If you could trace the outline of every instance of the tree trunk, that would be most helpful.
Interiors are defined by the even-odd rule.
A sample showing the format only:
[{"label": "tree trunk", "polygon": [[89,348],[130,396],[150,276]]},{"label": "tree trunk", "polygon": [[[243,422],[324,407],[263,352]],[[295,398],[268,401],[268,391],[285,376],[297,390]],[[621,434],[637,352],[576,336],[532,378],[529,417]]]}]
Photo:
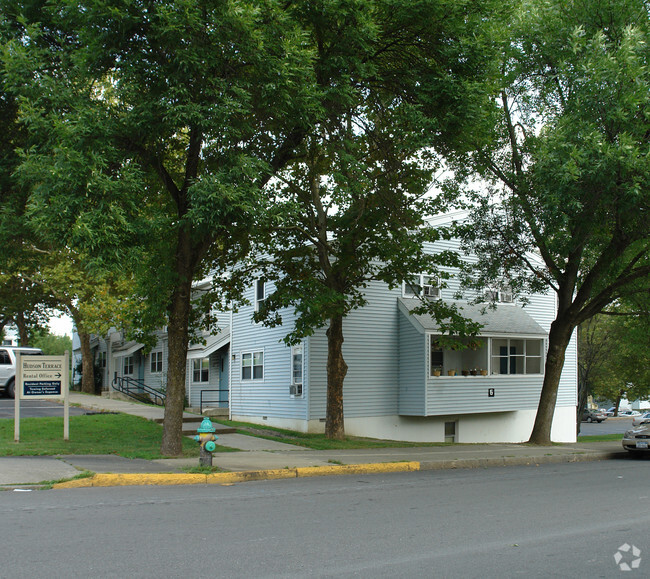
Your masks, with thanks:
[{"label": "tree trunk", "polygon": [[327,376],[327,401],[325,434],[328,439],[341,440],[345,438],[343,396],[343,384],[348,368],[342,354],[343,336],[343,316],[331,317],[329,327],[327,331],[328,347]]},{"label": "tree trunk", "polygon": [[29,346],[30,339],[29,338],[29,334],[25,320],[22,311],[16,315],[14,320],[19,334],[19,344],[24,347]]},{"label": "tree trunk", "polygon": [[184,409],[188,339],[189,339],[189,322],[191,303],[191,294],[193,273],[189,235],[181,231],[179,235],[176,259],[176,269],[178,280],[173,291],[169,309],[168,332],[168,360],[167,383],[161,452],[165,456],[182,456],[182,418]]},{"label": "tree trunk", "polygon": [[82,375],[81,392],[89,394],[95,394],[94,366],[94,362],[90,344],[90,334],[85,332],[79,331],[79,336],[82,358]]},{"label": "tree trunk", "polygon": [[574,326],[570,323],[561,319],[557,319],[552,323],[549,335],[549,347],[545,367],[545,372],[539,404],[534,426],[528,443],[543,445],[551,445],[551,429],[556,403],[560,377],[564,364],[566,350],[570,340],[572,331]]}]

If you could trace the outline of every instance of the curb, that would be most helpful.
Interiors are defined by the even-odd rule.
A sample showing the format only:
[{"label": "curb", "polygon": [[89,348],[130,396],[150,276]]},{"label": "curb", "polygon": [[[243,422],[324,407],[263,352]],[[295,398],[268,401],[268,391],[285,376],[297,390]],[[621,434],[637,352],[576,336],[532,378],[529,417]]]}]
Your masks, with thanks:
[{"label": "curb", "polygon": [[320,467],[303,467],[280,469],[202,474],[97,474],[92,477],[54,484],[51,488],[56,489],[120,486],[153,485],[225,484],[252,481],[352,474],[365,474],[414,471],[420,470],[420,462],[399,462],[397,463],[384,463],[324,466]]},{"label": "curb", "polygon": [[159,485],[226,484],[231,484],[252,481],[300,478],[322,476],[372,474],[429,470],[443,470],[485,468],[511,466],[536,466],[542,464],[586,462],[628,457],[626,452],[595,452],[582,454],[539,456],[462,459],[422,462],[415,461],[386,463],[376,463],[276,469],[200,474],[169,473],[131,474],[97,474],[88,478],[72,480],[52,485],[52,489],[63,489],[97,487]]}]

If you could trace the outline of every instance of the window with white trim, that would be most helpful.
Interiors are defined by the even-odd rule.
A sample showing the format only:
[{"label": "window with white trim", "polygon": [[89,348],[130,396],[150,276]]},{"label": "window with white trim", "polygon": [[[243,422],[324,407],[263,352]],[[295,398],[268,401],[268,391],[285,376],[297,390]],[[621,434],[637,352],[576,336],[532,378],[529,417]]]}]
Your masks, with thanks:
[{"label": "window with white trim", "polygon": [[422,296],[434,299],[440,298],[440,283],[438,278],[434,276],[422,274],[410,275],[403,285],[403,297],[411,297]]},{"label": "window with white trim", "polygon": [[134,357],[132,356],[126,356],[125,358],[124,356],[123,369],[123,374],[126,375],[130,375],[134,373]]},{"label": "window with white trim", "polygon": [[291,361],[292,380],[290,390],[291,395],[298,397],[303,395],[303,350],[302,345],[292,347],[291,353]]},{"label": "window with white trim", "polygon": [[491,339],[491,365],[493,374],[541,374],[543,371],[542,361],[543,353],[543,339],[495,339]]},{"label": "window with white trim", "polygon": [[193,368],[192,381],[195,383],[205,383],[209,381],[209,358],[197,358],[193,359]]},{"label": "window with white trim", "polygon": [[256,351],[254,352],[243,352],[241,360],[241,380],[262,380],[264,376],[264,351]]},{"label": "window with white trim", "polygon": [[150,371],[153,373],[161,373],[163,369],[163,352],[161,351],[151,352],[150,359]]},{"label": "window with white trim", "polygon": [[489,289],[485,290],[484,294],[484,298],[489,301],[493,302],[508,303],[514,303],[514,296],[510,288],[504,287],[498,290],[494,289]]},{"label": "window with white trim", "polygon": [[97,364],[98,368],[103,369],[105,369],[107,365],[107,352],[105,351],[99,351],[97,354]]},{"label": "window with white trim", "polygon": [[259,311],[261,305],[266,298],[266,285],[264,281],[258,278],[255,283],[255,311]]}]

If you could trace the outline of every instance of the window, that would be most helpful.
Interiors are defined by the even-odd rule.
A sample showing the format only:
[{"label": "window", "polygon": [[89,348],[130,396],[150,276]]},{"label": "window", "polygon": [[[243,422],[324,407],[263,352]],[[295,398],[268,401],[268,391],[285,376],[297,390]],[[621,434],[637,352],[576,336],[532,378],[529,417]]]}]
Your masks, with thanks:
[{"label": "window", "polygon": [[163,368],[163,354],[161,350],[157,352],[152,352],[150,362],[150,369],[152,373],[158,373],[162,372]]},{"label": "window", "polygon": [[198,383],[204,383],[209,381],[209,358],[200,358],[198,359],[193,359],[193,382]]},{"label": "window", "polygon": [[0,365],[11,365],[11,360],[7,351],[5,350],[0,350]]},{"label": "window", "polygon": [[492,370],[492,374],[542,374],[542,347],[543,341],[540,339],[493,339],[491,348]]},{"label": "window", "polygon": [[437,376],[441,375],[444,365],[444,354],[443,350],[439,345],[436,340],[436,336],[430,336],[430,369],[429,376]]},{"label": "window", "polygon": [[241,368],[241,376],[242,380],[262,380],[264,375],[264,351],[259,351],[257,352],[248,352],[242,353]]},{"label": "window", "polygon": [[456,422],[444,422],[444,442],[448,443],[452,443],[456,442]]},{"label": "window", "polygon": [[107,354],[105,351],[102,351],[98,352],[97,364],[100,369],[105,369],[107,364]]},{"label": "window", "polygon": [[266,299],[266,293],[265,282],[259,278],[255,283],[255,311],[259,311],[261,303]]},{"label": "window", "polygon": [[440,298],[440,284],[438,278],[428,275],[410,275],[404,283],[403,293],[404,297],[413,297],[422,295],[422,296],[430,298]]},{"label": "window", "polygon": [[292,347],[292,381],[290,391],[291,394],[295,396],[302,396],[303,392],[303,352],[302,345]]},{"label": "window", "polygon": [[134,373],[134,357],[132,356],[127,356],[124,358],[123,367],[123,371],[124,375],[130,375]]},{"label": "window", "polygon": [[493,289],[489,289],[484,292],[484,298],[489,301],[493,302],[508,303],[514,303],[514,296],[510,288],[504,287],[498,290]]}]

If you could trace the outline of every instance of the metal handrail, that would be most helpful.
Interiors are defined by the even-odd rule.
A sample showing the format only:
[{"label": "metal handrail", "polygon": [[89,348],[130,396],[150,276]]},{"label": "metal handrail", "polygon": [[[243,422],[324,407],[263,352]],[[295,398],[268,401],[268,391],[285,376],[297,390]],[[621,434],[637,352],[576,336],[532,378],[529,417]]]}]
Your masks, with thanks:
[{"label": "metal handrail", "polygon": [[166,394],[163,392],[146,385],[142,379],[136,379],[129,377],[121,377],[115,376],[113,380],[113,385],[115,389],[134,399],[141,399],[142,394],[147,394],[155,405],[164,405]]},{"label": "metal handrail", "polygon": [[[226,396],[226,400],[219,400],[219,396],[221,392],[228,392],[228,389],[204,389],[200,391],[200,414],[203,414],[203,406],[205,401],[206,404],[211,403],[226,404],[227,408],[228,400]],[[217,399],[215,400],[209,399],[211,400],[204,400],[204,393],[217,393]]]}]

